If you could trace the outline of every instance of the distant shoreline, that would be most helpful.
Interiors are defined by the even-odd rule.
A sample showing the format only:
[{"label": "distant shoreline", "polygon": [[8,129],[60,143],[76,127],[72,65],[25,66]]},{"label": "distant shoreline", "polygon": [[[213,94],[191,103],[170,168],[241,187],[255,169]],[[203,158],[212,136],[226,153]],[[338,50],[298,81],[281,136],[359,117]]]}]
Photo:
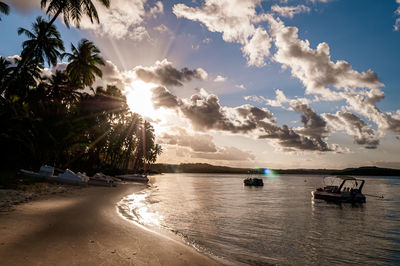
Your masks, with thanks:
[{"label": "distant shoreline", "polygon": [[[193,164],[156,164],[152,165],[151,169],[153,173],[199,173],[222,174],[248,174],[251,170],[251,172],[260,174],[264,173],[264,168],[253,169],[247,168],[237,168],[200,163],[195,163]],[[344,175],[367,176],[400,176],[400,169],[382,168],[374,166],[363,166],[365,167],[340,169],[271,169],[277,174],[296,174],[319,175]]]}]

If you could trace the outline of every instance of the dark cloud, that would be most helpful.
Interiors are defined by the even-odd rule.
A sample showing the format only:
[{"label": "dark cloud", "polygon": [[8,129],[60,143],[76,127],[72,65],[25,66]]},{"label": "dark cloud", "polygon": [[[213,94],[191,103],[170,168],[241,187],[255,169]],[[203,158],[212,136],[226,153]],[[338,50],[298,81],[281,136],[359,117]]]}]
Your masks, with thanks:
[{"label": "dark cloud", "polygon": [[309,137],[301,135],[296,132],[292,129],[285,125],[281,127],[277,125],[273,124],[263,123],[263,128],[266,134],[260,135],[259,138],[264,139],[273,139],[277,140],[277,143],[287,151],[305,150],[314,151],[326,152],[331,151],[338,151],[336,146],[331,147],[325,142],[323,137],[319,136],[313,137]]},{"label": "dark cloud", "polygon": [[178,108],[185,118],[190,120],[194,128],[201,131],[212,130],[216,130],[225,131],[233,133],[246,133],[257,132],[260,134],[259,138],[266,139],[273,139],[286,150],[291,151],[297,150],[330,151],[337,151],[337,146],[330,147],[325,141],[323,134],[327,132],[325,121],[318,115],[311,108],[304,104],[298,103],[294,105],[296,111],[303,114],[302,120],[305,127],[294,130],[285,125],[281,127],[271,121],[272,114],[269,110],[260,108],[250,105],[244,105],[237,107],[222,107],[217,96],[212,94],[205,97],[197,94],[192,95],[190,99],[180,100],[162,87],[158,87],[153,95],[153,99],[158,107]]},{"label": "dark cloud", "polygon": [[258,122],[266,118],[270,118],[273,115],[266,109],[262,109],[249,105],[245,105],[234,108],[222,107],[217,96],[212,94],[205,97],[196,94],[191,97],[189,101],[182,102],[180,109],[184,116],[190,120],[195,128],[199,130],[208,130],[212,129],[217,130],[228,131],[234,133],[246,133],[257,129]]},{"label": "dark cloud", "polygon": [[301,120],[304,126],[305,127],[293,129],[285,125],[281,127],[275,124],[269,123],[262,123],[262,126],[266,134],[261,135],[260,138],[265,139],[273,139],[277,140],[278,144],[288,151],[305,150],[325,152],[332,151],[337,151],[338,147],[335,145],[329,146],[326,141],[325,133],[328,133],[326,123],[322,117],[318,115],[315,111],[306,104],[299,101],[291,101],[291,107],[298,113],[302,113]]},{"label": "dark cloud", "polygon": [[379,144],[379,140],[377,135],[375,131],[367,124],[357,116],[355,114],[348,112],[338,112],[335,114],[324,114],[325,119],[327,120],[330,126],[336,130],[344,130],[348,135],[353,136],[355,143],[361,145],[365,145],[365,148],[370,149],[375,149]]},{"label": "dark cloud", "polygon": [[328,133],[326,121],[306,104],[298,101],[296,102],[291,103],[291,107],[298,113],[302,113],[301,120],[302,124],[303,122],[304,128],[298,130],[300,134],[305,135],[317,138],[322,136],[323,134]]},{"label": "dark cloud", "polygon": [[204,69],[199,68],[195,70],[191,70],[185,67],[181,70],[174,68],[171,63],[165,59],[161,62],[157,61],[155,66],[151,67],[145,67],[137,66],[134,70],[138,78],[139,78],[146,82],[149,82],[166,86],[183,86],[182,82],[189,81],[193,79],[198,79],[202,80],[207,78],[207,73]]},{"label": "dark cloud", "polygon": [[157,108],[163,107],[170,108],[174,108],[178,107],[178,101],[177,97],[169,92],[165,87],[159,86],[152,89],[152,99],[154,107]]}]

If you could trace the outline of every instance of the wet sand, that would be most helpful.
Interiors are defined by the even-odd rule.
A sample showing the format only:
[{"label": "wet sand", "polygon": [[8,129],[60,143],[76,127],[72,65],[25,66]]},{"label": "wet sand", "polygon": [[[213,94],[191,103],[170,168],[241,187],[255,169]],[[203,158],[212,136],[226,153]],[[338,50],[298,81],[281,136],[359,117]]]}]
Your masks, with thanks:
[{"label": "wet sand", "polygon": [[159,234],[146,230],[135,224],[120,217],[117,213],[116,204],[122,197],[141,190],[145,186],[138,184],[125,184],[115,188],[93,187],[75,190],[65,194],[54,195],[47,198],[26,203],[16,206],[14,211],[0,213],[0,265],[218,265],[219,263],[196,251],[192,248],[180,242]]}]

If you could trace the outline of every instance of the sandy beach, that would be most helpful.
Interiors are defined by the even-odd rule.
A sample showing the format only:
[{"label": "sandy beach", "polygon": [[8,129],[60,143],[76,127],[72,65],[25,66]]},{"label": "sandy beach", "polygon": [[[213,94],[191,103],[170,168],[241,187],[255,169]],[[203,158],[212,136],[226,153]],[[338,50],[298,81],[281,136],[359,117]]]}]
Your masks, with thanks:
[{"label": "sandy beach", "polygon": [[180,242],[159,234],[146,230],[135,224],[120,217],[117,213],[116,204],[122,197],[141,190],[145,186],[137,184],[124,184],[114,188],[96,187],[74,190],[68,193],[53,195],[43,199],[33,201],[16,206],[15,210],[0,213],[0,265],[218,265],[218,263],[204,255],[197,252],[192,248]]}]

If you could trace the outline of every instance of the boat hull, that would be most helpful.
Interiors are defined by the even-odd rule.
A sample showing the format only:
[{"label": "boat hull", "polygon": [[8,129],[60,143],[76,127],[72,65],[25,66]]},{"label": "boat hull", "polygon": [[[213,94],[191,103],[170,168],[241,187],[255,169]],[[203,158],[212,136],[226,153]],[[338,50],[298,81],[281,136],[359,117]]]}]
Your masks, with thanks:
[{"label": "boat hull", "polygon": [[260,178],[247,178],[243,181],[245,186],[263,186],[264,184],[263,185],[263,180]]},{"label": "boat hull", "polygon": [[347,193],[334,193],[323,191],[312,191],[312,195],[314,199],[321,199],[326,201],[337,202],[345,203],[349,202],[350,203],[365,203],[366,199],[364,195],[359,193],[355,194]]},{"label": "boat hull", "polygon": [[38,173],[31,171],[20,169],[20,172],[24,175],[28,177],[31,177],[39,180],[43,180],[44,181],[48,179],[50,177],[47,175],[43,175],[45,174]]}]

